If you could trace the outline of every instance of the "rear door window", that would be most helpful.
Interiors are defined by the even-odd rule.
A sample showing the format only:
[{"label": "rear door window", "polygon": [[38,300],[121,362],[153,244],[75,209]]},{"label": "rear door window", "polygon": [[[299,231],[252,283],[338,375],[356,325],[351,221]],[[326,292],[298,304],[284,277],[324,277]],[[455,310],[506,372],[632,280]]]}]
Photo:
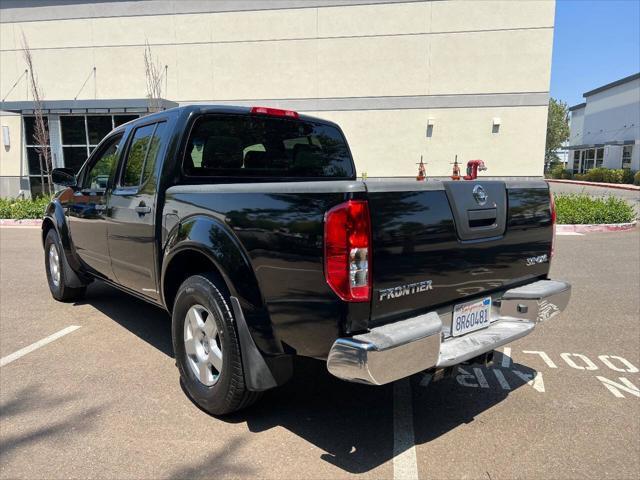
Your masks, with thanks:
[{"label": "rear door window", "polygon": [[162,122],[137,128],[134,133],[122,173],[120,184],[121,187],[138,187],[146,182],[152,175],[160,151],[162,134],[166,123]]},{"label": "rear door window", "polygon": [[220,114],[203,116],[197,119],[190,135],[183,164],[184,173],[189,176],[312,178],[354,178],[355,174],[352,160],[345,140],[339,129],[333,126],[315,122],[264,116]]}]

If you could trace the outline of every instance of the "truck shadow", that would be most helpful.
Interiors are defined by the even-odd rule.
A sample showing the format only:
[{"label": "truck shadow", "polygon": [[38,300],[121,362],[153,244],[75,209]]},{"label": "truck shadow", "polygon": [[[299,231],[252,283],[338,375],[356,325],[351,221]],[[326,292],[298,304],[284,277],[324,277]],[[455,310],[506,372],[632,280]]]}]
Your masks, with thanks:
[{"label": "truck shadow", "polygon": [[95,281],[89,286],[85,298],[76,304],[88,304],[95,308],[132,333],[168,356],[174,358],[171,335],[171,320],[166,311],[129,295],[99,281]]},{"label": "truck shadow", "polygon": [[[401,452],[394,444],[394,384],[376,387],[343,382],[329,375],[323,362],[302,358],[296,360],[294,377],[288,384],[266,393],[258,404],[246,411],[220,419],[234,423],[245,422],[251,432],[262,432],[275,427],[282,427],[323,450],[322,459],[350,473],[364,473],[382,465]],[[495,381],[496,377],[490,373],[491,368],[480,368],[482,379],[475,377],[474,366],[465,367],[464,386],[454,377],[426,385],[424,373],[411,376],[414,436],[416,445],[427,443],[460,426],[474,421],[476,417],[507,398],[508,393],[526,384],[525,380],[507,370],[501,370],[511,390],[506,390]],[[532,379],[537,373],[528,367],[516,364],[512,367]],[[488,383],[489,387],[482,387],[483,380]]]},{"label": "truck shadow", "polygon": [[[294,377],[282,387],[267,392],[257,404],[246,410],[224,417],[218,417],[219,421],[237,424],[245,423],[250,432],[264,432],[277,427],[283,428],[322,450],[320,457],[325,461],[349,473],[364,473],[381,466],[401,452],[394,444],[394,384],[376,387],[341,381],[328,373],[324,362],[306,358],[297,358],[294,363]],[[502,361],[502,354],[497,354],[495,367],[465,366],[460,378],[454,377],[427,384],[423,373],[410,377],[415,445],[425,444],[446,434],[461,425],[471,423],[481,414],[508,398],[509,393],[527,384],[524,377],[533,378],[537,372],[523,365],[513,363],[510,370],[497,367]],[[169,316],[162,310],[96,281],[89,290],[85,301],[140,338],[172,358],[173,354]],[[494,369],[500,371],[508,385],[508,390],[499,381]],[[204,470],[216,471],[216,465],[201,465]],[[482,372],[480,378],[475,368]],[[513,374],[516,369],[521,375]]]}]

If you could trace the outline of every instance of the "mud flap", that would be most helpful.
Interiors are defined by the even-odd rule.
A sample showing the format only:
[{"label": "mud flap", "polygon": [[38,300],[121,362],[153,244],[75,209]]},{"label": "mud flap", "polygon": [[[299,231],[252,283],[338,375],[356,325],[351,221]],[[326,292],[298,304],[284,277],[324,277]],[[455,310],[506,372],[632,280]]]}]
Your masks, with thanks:
[{"label": "mud flap", "polygon": [[87,285],[92,282],[81,279],[75,271],[70,266],[63,248],[62,247],[59,243],[59,248],[63,251],[61,256],[62,260],[62,265],[64,272],[66,281],[69,287],[74,288],[79,288],[87,286]]},{"label": "mud flap", "polygon": [[255,344],[251,336],[239,302],[236,297],[230,296],[230,299],[237,327],[240,342],[241,354],[246,385],[247,389],[251,391],[264,391],[275,387],[278,385],[265,360]]}]

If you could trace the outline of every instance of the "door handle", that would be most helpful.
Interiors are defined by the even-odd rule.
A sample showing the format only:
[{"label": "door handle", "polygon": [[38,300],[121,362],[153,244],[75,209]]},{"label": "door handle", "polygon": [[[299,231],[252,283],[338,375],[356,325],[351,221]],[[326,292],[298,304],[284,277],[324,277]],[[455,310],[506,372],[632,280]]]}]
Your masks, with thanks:
[{"label": "door handle", "polygon": [[149,207],[144,205],[140,205],[135,207],[135,211],[140,214],[143,215],[151,212],[151,207]]}]

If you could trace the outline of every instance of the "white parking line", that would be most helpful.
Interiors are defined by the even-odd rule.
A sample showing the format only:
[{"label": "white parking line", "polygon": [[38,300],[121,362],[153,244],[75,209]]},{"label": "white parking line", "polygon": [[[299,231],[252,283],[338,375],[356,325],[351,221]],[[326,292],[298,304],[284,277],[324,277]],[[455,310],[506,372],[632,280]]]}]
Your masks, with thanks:
[{"label": "white parking line", "polygon": [[559,236],[584,236],[584,234],[583,233],[575,232],[557,232],[556,235]]},{"label": "white parking line", "polygon": [[509,368],[511,363],[511,348],[509,347],[504,347],[503,352],[501,364],[502,369],[503,368]]},{"label": "white parking line", "polygon": [[394,480],[418,480],[418,475],[413,422],[412,399],[411,385],[408,379],[402,379],[394,383],[393,390],[393,399],[394,447],[394,456],[393,460]]},{"label": "white parking line", "polygon": [[0,367],[2,367],[56,340],[80,328],[80,326],[73,325],[36,342],[15,352],[0,359]]}]

